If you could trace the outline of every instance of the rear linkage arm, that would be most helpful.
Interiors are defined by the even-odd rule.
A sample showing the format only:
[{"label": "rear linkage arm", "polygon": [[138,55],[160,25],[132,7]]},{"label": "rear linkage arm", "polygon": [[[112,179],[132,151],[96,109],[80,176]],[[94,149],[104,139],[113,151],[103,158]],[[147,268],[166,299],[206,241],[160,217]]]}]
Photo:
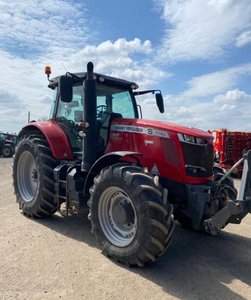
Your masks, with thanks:
[{"label": "rear linkage arm", "polygon": [[240,189],[238,195],[237,200],[228,200],[224,208],[219,211],[212,217],[203,221],[203,230],[208,233],[212,235],[217,235],[221,229],[225,227],[227,223],[232,223],[239,224],[244,217],[249,213],[251,213],[251,150],[248,150],[240,160],[222,177],[219,183],[221,183],[227,176],[231,174],[233,170],[243,162],[244,162],[243,174],[242,175]]}]

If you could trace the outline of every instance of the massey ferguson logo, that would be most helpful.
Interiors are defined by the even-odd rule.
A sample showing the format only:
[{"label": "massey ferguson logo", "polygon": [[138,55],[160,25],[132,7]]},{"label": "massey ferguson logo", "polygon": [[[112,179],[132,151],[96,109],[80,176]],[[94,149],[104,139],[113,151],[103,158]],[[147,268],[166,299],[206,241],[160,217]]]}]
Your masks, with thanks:
[{"label": "massey ferguson logo", "polygon": [[112,125],[111,128],[112,131],[125,132],[138,133],[147,135],[152,136],[156,136],[164,138],[169,138],[169,136],[168,132],[147,127],[134,126],[130,125]]}]

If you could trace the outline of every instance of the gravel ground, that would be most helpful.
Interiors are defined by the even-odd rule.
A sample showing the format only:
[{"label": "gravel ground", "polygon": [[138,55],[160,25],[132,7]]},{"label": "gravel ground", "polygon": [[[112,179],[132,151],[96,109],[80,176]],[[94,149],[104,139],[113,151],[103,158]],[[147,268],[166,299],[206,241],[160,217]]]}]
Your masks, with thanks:
[{"label": "gravel ground", "polygon": [[158,262],[144,268],[128,268],[109,259],[102,255],[90,230],[90,225],[85,214],[68,217],[63,217],[58,214],[49,219],[37,220],[27,218],[20,213],[13,194],[11,171],[12,159],[0,158],[0,209],[1,213],[0,224],[0,299],[138,299],[251,299],[251,218],[250,214],[242,221],[241,225],[228,225],[219,236],[213,237],[185,230],[177,224],[171,246]]}]

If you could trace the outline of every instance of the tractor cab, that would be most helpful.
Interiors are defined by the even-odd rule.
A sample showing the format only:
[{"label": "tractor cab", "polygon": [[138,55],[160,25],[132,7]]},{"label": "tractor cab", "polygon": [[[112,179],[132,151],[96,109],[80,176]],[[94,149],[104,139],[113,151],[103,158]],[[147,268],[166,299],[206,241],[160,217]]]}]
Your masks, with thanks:
[{"label": "tractor cab", "polygon": [[[136,83],[112,77],[95,73],[93,77],[95,79],[96,105],[92,105],[92,115],[90,123],[96,127],[96,156],[98,157],[104,154],[104,151],[108,142],[109,134],[111,123],[115,118],[139,119],[138,106],[136,102],[135,95],[141,95],[147,93],[156,93],[156,100],[161,112],[163,112],[163,99],[159,90],[154,90],[134,92],[138,87]],[[54,90],[54,100],[50,118],[56,121],[63,130],[67,134],[74,156],[80,158],[83,150],[82,147],[83,129],[86,123],[85,112],[85,107],[90,107],[89,103],[84,102],[89,101],[90,97],[85,97],[85,90],[83,84],[87,77],[87,73],[76,73],[74,74],[67,72],[65,76],[57,77],[51,80],[48,87]],[[95,117],[93,113],[94,108],[96,110]]]},{"label": "tractor cab", "polygon": [[[99,74],[95,74],[96,80],[96,97],[97,101],[96,106],[95,119],[97,135],[96,142],[97,143],[96,147],[98,155],[102,154],[108,141],[109,130],[111,123],[114,118],[128,118],[133,119],[138,118],[138,112],[133,90],[138,86],[132,82],[117,79]],[[82,144],[83,130],[85,122],[84,117],[85,98],[83,84],[86,78],[86,73],[71,74],[67,72],[66,77],[71,82],[70,86],[65,84],[60,86],[60,79],[63,77],[58,77],[51,80],[48,87],[54,90],[54,100],[50,118],[56,121],[59,125],[66,133],[70,142],[73,152],[77,156],[82,153]],[[71,89],[70,95],[71,93],[70,99],[63,99],[62,94],[70,92],[65,89]]]}]

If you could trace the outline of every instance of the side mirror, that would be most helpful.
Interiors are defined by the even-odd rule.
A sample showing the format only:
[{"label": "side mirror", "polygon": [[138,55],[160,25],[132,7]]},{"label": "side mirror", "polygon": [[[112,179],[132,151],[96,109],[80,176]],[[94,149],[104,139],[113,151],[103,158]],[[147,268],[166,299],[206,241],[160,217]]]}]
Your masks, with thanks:
[{"label": "side mirror", "polygon": [[164,113],[164,103],[163,98],[161,93],[157,93],[155,94],[156,98],[156,102],[159,109],[160,113]]},{"label": "side mirror", "polygon": [[73,95],[73,82],[71,77],[67,76],[61,76],[59,80],[59,85],[60,97],[62,102],[66,102],[68,103],[72,101]]}]

